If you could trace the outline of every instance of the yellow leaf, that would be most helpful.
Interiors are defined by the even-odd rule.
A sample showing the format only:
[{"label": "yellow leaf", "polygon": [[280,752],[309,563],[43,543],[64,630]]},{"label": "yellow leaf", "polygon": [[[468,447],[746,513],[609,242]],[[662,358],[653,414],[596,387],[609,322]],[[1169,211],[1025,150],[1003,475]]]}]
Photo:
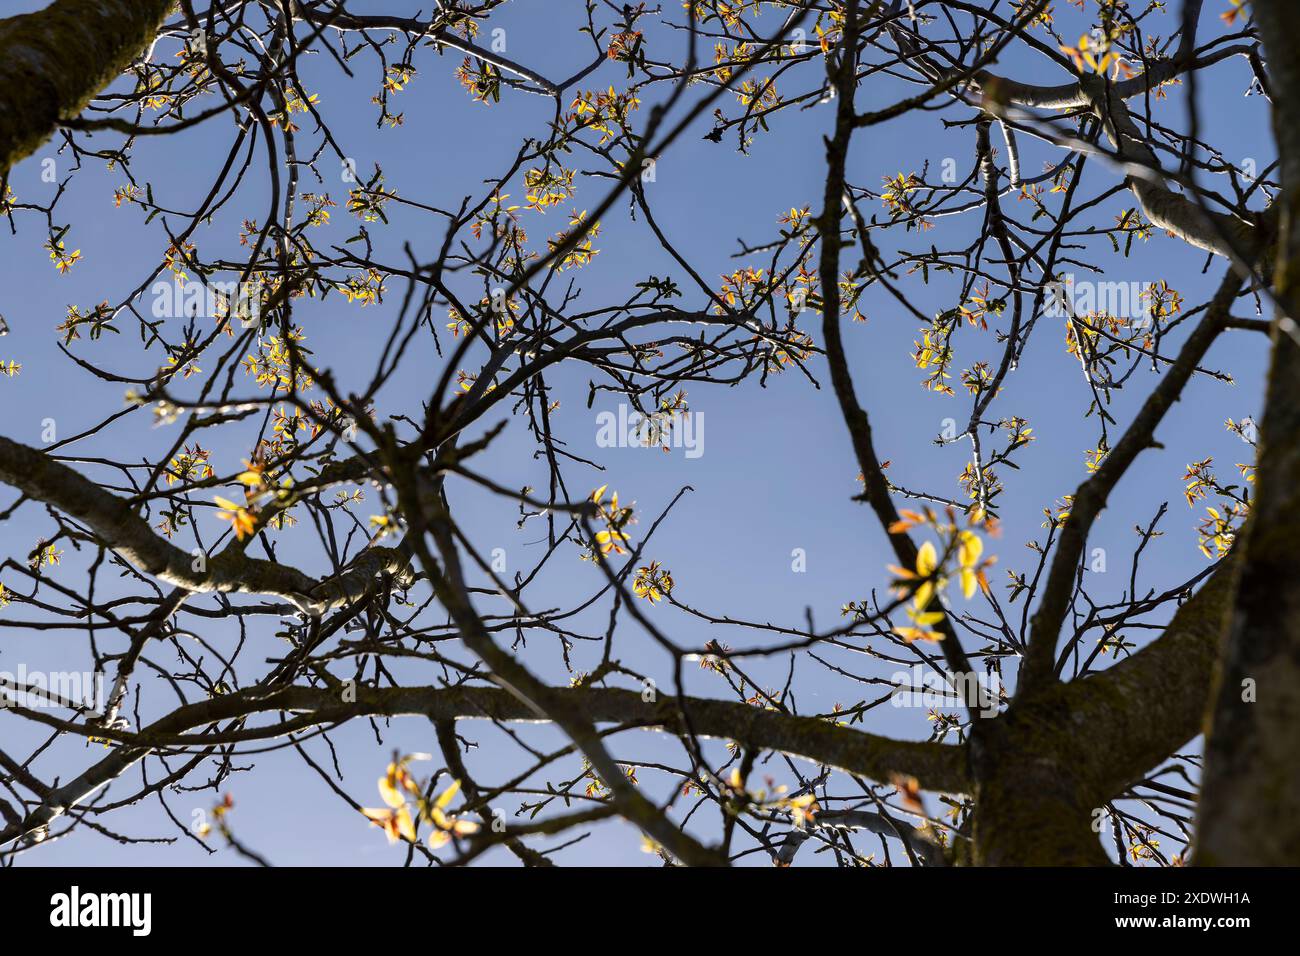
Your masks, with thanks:
[{"label": "yellow leaf", "polygon": [[978,586],[978,578],[976,572],[967,567],[963,567],[960,572],[960,579],[961,589],[964,597],[968,600],[973,596]]},{"label": "yellow leaf", "polygon": [[452,782],[437,798],[434,805],[439,809],[444,809],[453,801],[461,786],[461,781],[458,779]]},{"label": "yellow leaf", "polygon": [[933,543],[928,541],[923,544],[918,553],[916,564],[917,574],[922,577],[927,577],[933,573],[937,564],[937,556]]}]

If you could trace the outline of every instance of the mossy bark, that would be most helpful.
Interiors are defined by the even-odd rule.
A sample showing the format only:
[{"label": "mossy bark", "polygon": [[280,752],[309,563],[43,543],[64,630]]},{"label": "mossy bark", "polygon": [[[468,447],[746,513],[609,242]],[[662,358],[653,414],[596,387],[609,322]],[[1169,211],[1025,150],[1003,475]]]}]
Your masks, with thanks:
[{"label": "mossy bark", "polygon": [[1300,865],[1300,541],[1300,347],[1294,318],[1300,308],[1300,48],[1300,6],[1293,0],[1256,0],[1253,9],[1264,43],[1273,91],[1274,127],[1281,163],[1283,194],[1275,289],[1282,307],[1275,323],[1252,517],[1241,546],[1245,559],[1229,624],[1207,745],[1195,854],[1196,863],[1208,865]]},{"label": "mossy bark", "polygon": [[0,175],[32,153],[54,133],[60,121],[75,116],[148,46],[176,0],[58,0],[41,11],[0,20]]},{"label": "mossy bark", "polygon": [[1018,701],[1004,714],[991,720],[978,720],[971,733],[970,772],[974,782],[973,863],[977,865],[1104,865],[1107,861],[1096,824],[1103,819],[1097,812],[1147,771],[1199,734],[1239,559],[1229,557],[1176,613],[1160,639],[1095,676],[1052,686]]},{"label": "mossy bark", "polygon": [[1103,866],[1108,862],[1092,824],[1094,806],[1104,802],[1093,785],[1090,754],[1082,735],[1073,735],[1068,710],[1059,699],[1017,703],[999,718],[977,724],[971,734],[971,764],[976,783],[972,837],[974,866]]}]

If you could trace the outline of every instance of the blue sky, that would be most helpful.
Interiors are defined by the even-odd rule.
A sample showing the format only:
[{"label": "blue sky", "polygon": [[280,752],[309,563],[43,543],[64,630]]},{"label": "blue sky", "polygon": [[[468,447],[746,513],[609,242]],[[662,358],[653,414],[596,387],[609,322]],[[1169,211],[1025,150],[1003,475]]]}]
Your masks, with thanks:
[{"label": "blue sky", "polygon": [[[580,494],[605,483],[638,506],[635,542],[684,485],[691,486],[644,554],[672,569],[678,598],[706,612],[789,625],[835,626],[843,603],[885,590],[891,553],[869,509],[853,500],[858,472],[822,361],[811,362],[820,390],[798,373],[688,390],[691,408],[706,419],[704,455],[596,447],[597,413],[617,407],[606,392],[587,410],[588,368],[561,369],[548,377],[561,404],[555,424],[575,455],[600,461],[605,472],[569,466],[570,488]],[[122,178],[98,164],[79,171],[56,213],[84,258],[66,277],[55,273],[43,248],[43,222],[30,212],[17,217],[18,234],[0,239],[0,309],[13,331],[0,341],[0,359],[22,362],[21,376],[0,380],[3,435],[38,446],[44,418],[54,418],[63,439],[123,408],[123,386],[93,379],[61,354],[55,330],[69,306],[118,300],[147,275],[167,245],[164,232],[111,199]],[[402,128],[375,130],[376,66],[363,54],[348,80],[327,55],[300,63],[301,76],[365,179],[375,162],[401,196],[446,208],[503,166],[524,135],[542,135],[552,109],[545,98],[508,92],[491,108],[471,102],[452,74],[460,57],[419,50],[416,77],[394,103],[406,116]],[[739,241],[769,241],[788,208],[821,203],[822,144],[832,113],[824,107],[783,114],[747,155],[703,139],[708,118],[659,159],[648,193],[658,223],[709,279],[760,260],[735,259]],[[1213,455],[1225,479],[1251,452],[1222,423],[1259,413],[1267,341],[1255,332],[1222,335],[1204,364],[1233,373],[1237,385],[1195,379],[1157,433],[1165,448],[1144,454],[1113,495],[1089,545],[1108,550],[1109,572],[1088,581],[1095,596],[1116,598],[1127,585],[1134,524],[1146,525],[1164,501],[1171,509],[1147,552],[1139,584],[1163,590],[1204,567],[1180,480],[1188,462]],[[1002,537],[991,543],[1000,597],[1006,569],[1032,568],[1026,541],[1042,539],[1042,511],[1084,479],[1084,450],[1095,445],[1095,424],[1081,419],[1090,398],[1059,321],[1044,320],[993,409],[1029,419],[1037,440],[1019,456],[1020,471],[1003,470]],[[895,483],[957,497],[967,445],[935,446],[946,417],[966,421],[969,402],[924,391],[910,358],[918,324],[884,294],[870,289],[861,306],[869,320],[843,330],[861,402],[872,418],[879,453]],[[256,757],[256,770],[228,780],[238,838],[279,864],[389,865],[402,859],[290,751]],[[954,159],[961,178],[975,159],[971,129],[945,130],[936,115],[924,114],[859,133],[848,166],[853,183],[878,188],[882,178]],[[361,309],[337,296],[295,308],[316,357],[354,388],[368,380],[404,290],[392,279],[385,304]],[[686,305],[704,305],[678,269],[620,203],[604,218],[595,263],[577,274],[580,309],[619,300],[648,275],[673,275],[687,292]],[[220,119],[178,136],[139,142],[132,168],[170,209],[191,208],[205,194],[229,147],[230,125]],[[581,5],[533,2],[510,4],[485,26],[505,28],[509,56],[547,75],[567,76],[591,59],[590,40],[576,36]],[[1249,67],[1237,60],[1217,68],[1202,89],[1202,135],[1238,164],[1251,157],[1262,170],[1272,154],[1265,103],[1244,94]],[[1104,238],[1088,244],[1107,281],[1169,281],[1192,306],[1208,299],[1224,268],[1159,233],[1129,259],[1113,256]],[[31,864],[238,864],[229,851],[210,857],[191,841],[126,847],[85,829],[22,860]],[[384,746],[359,722],[332,734],[349,792],[369,804],[390,750],[436,751],[429,726],[410,719],[386,728]],[[482,549],[504,548],[511,573],[540,551],[541,524],[516,529],[516,506],[456,482],[448,492],[459,520]],[[5,628],[5,615],[30,621],[32,612],[15,603],[0,613],[0,669],[83,669],[88,659],[83,635]],[[137,410],[64,454],[154,460],[174,435]],[[260,154],[230,211],[194,235],[204,255],[235,252],[239,217],[263,220],[269,192]],[[504,485],[546,487],[528,431],[515,422],[484,457],[479,469]],[[445,366],[425,345],[386,383],[376,402],[380,415],[416,412]],[[800,659],[794,684],[800,709],[819,713],[881,694]],[[124,322],[122,335],[72,345],[77,355],[123,374],[145,374],[162,362],[158,349],[143,357],[136,331]],[[640,838],[628,824],[612,821],[557,858],[565,863],[655,862],[635,851]],[[535,606],[559,606],[596,591],[598,571],[569,552],[531,590]],[[660,606],[654,620],[682,645],[762,646],[764,633],[718,628]],[[481,782],[495,782],[520,765],[513,743],[489,729],[466,723],[461,731],[481,745],[466,759]],[[432,259],[443,239],[440,221],[398,212],[383,240],[390,252],[408,241],[421,260]],[[616,657],[667,682],[669,660],[629,618],[618,626]],[[49,200],[56,187],[41,180],[42,159],[54,158],[61,182],[71,163],[50,144],[14,169],[9,182],[20,201]],[[28,504],[0,529],[0,555],[20,559],[52,525],[41,508]],[[153,798],[102,821],[137,838],[177,837]],[[873,732],[919,738],[930,733],[924,711],[880,707],[864,725]],[[902,248],[955,247],[969,240],[978,218],[886,239]],[[232,470],[249,451],[247,431],[232,427],[202,437],[219,470]],[[64,743],[34,765],[46,777],[77,774],[100,750]],[[562,684],[569,681],[556,646],[534,636],[523,656],[534,672]],[[319,573],[322,556],[302,529],[278,536],[281,559]],[[1131,378],[1110,410],[1122,427],[1158,378],[1144,369]],[[927,315],[954,306],[952,284],[904,284],[914,306]],[[622,760],[677,759],[673,746],[639,733],[614,749]],[[284,647],[264,625],[250,632],[244,676]],[[999,69],[1024,81],[1061,82],[1068,77],[1038,60],[1011,60]],[[993,336],[961,333],[958,368],[999,354]],[[862,90],[860,109],[884,105],[909,88],[884,78]],[[6,751],[23,754],[41,736],[2,714]],[[784,684],[788,659],[747,661],[752,676],[773,688]],[[168,794],[172,811],[184,820],[215,801],[208,792]],[[864,675],[887,677],[896,667],[830,651],[827,659]],[[239,636],[231,623],[188,619],[212,643],[228,648]],[[1186,89],[1179,86],[1155,109],[1163,122],[1182,128]],[[54,579],[77,585],[90,554],[67,551]],[[702,696],[730,696],[715,675],[690,672],[687,689]],[[1116,182],[1116,174],[1093,163],[1080,190],[1089,196]],[[574,208],[595,207],[606,181],[580,178]],[[1060,159],[1060,150],[1025,142],[1026,171]],[[592,89],[626,82],[625,68],[611,62],[583,85]],[[327,235],[340,244],[356,227],[340,205]],[[558,231],[567,221],[557,209],[529,228],[538,237]],[[559,743],[549,728],[528,726],[521,733],[537,747]],[[345,200],[347,186],[336,179],[303,187]],[[609,609],[603,604],[578,629],[601,635]],[[1104,224],[1133,201],[1124,193],[1097,211]],[[150,709],[171,703],[156,680],[143,700]],[[398,672],[413,683],[439,678],[421,664]],[[574,653],[580,670],[599,661],[598,643]],[[789,769],[776,759],[764,769],[780,783],[793,783]],[[647,770],[640,781],[660,795],[665,778]],[[676,56],[681,36],[650,35]],[[796,547],[807,554],[807,572],[791,571]],[[209,543],[220,529],[215,519],[200,517]],[[940,116],[967,119],[972,111],[950,105]],[[404,4],[354,4],[363,13]],[[158,649],[155,662],[176,665],[174,655]],[[1224,28],[1209,14],[1206,36]],[[0,488],[0,509],[14,494]]]}]

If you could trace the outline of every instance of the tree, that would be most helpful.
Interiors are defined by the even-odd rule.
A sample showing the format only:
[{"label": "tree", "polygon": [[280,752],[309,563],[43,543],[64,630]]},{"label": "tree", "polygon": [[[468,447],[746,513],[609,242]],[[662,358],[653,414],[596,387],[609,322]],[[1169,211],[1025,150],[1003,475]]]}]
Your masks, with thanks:
[{"label": "tree", "polygon": [[[1294,200],[1300,152],[1293,123],[1296,106],[1281,96],[1274,113],[1282,182],[1273,290],[1277,312],[1263,426],[1266,436],[1259,458],[1260,491],[1244,544],[1246,557],[1228,625],[1228,637],[1213,716],[1200,821],[1200,859],[1210,863],[1274,865],[1291,863],[1300,853],[1300,834],[1287,811],[1296,805],[1297,764],[1294,759],[1294,736],[1287,732],[1300,710],[1295,679],[1300,638],[1291,612],[1297,602],[1295,555],[1285,536],[1300,507],[1296,481],[1300,476],[1300,405],[1288,383],[1295,383],[1299,357],[1294,323],[1297,228]],[[1299,74],[1294,48],[1283,39],[1300,26],[1297,10],[1280,3],[1260,3],[1258,14],[1273,75],[1285,90]]]},{"label": "tree", "polygon": [[[54,836],[115,835],[113,815],[157,798],[161,824],[264,864],[273,855],[237,834],[240,782],[278,751],[301,759],[301,786],[330,789],[359,826],[375,824],[414,861],[468,862],[503,850],[534,866],[611,817],[628,821],[664,862],[711,866],[760,858],[789,866],[809,841],[846,866],[877,861],[860,836],[877,836],[885,863],[1003,865],[1153,863],[1296,863],[1300,857],[1295,717],[1300,579],[1289,539],[1300,530],[1294,204],[1300,182],[1294,12],[1281,0],[1139,5],[1125,0],[690,2],[681,9],[589,3],[552,22],[562,69],[530,67],[509,0],[440,3],[434,15],[355,13],[344,2],[58,3],[0,23],[0,208],[20,245],[37,237],[62,283],[86,268],[67,207],[94,167],[107,166],[118,216],[136,215],[158,249],[117,248],[113,288],[48,325],[24,308],[19,331],[57,329],[61,378],[74,371],[90,409],[74,427],[46,418],[39,444],[0,436],[0,481],[9,487],[0,599],[19,672],[1,672],[0,844],[6,857],[38,851]],[[892,557],[856,568],[869,596],[843,601],[835,627],[774,622],[716,606],[656,552],[655,533],[682,520],[689,487],[654,488],[654,517],[602,479],[576,438],[594,420],[598,444],[693,449],[701,401],[727,387],[815,391],[825,381],[860,475],[843,483]],[[1196,532],[1206,563],[1189,576],[1138,586],[1167,512],[1154,495],[1122,510],[1137,526],[1126,587],[1099,597],[1098,530],[1161,441],[1172,408],[1195,386],[1233,380],[1206,360],[1222,341],[1272,340],[1258,458],[1228,480],[1207,457],[1187,465],[1186,502],[1207,510]],[[738,170],[813,120],[822,135],[817,201],[789,206],[772,234],[746,241],[719,285],[687,237],[696,228],[657,171],[693,143]],[[437,136],[498,141],[503,115],[532,122],[471,191],[385,177],[383,146],[454,72],[483,125]],[[1044,467],[1031,418],[1008,394],[1049,344],[1087,396],[1069,446],[1086,452],[1082,480],[1054,505],[1007,493],[1001,474]],[[949,415],[937,445],[963,462],[956,480],[906,469],[929,437],[883,443],[863,384],[888,358],[864,359],[862,336],[917,323],[911,387]],[[1279,161],[1243,170],[1203,137],[1198,94],[1241,82],[1272,105]],[[944,128],[965,156],[864,181],[856,172],[869,136],[877,154],[900,123]],[[870,732],[873,710],[909,694],[925,698],[929,740]],[[221,133],[224,152],[210,182],[150,155]],[[26,667],[26,635],[82,636],[75,669]],[[601,245],[614,235],[646,244],[649,274],[601,274]],[[1001,526],[1046,515],[1025,569],[994,553]],[[325,81],[369,96],[376,128],[358,152],[354,115],[316,92]],[[1182,271],[1154,274],[1159,242],[1214,276],[1210,294],[1193,306]],[[808,670],[884,696],[822,708]],[[367,727],[383,806],[356,785],[357,726]],[[14,183],[56,155],[73,170],[35,197]],[[537,547],[496,549],[492,523],[515,522]],[[47,371],[9,358],[0,387],[17,389]],[[60,682],[83,672],[108,675],[101,694]],[[326,321],[347,308],[368,322],[333,335]],[[566,420],[560,397],[573,391],[591,410]],[[437,741],[436,758],[401,745],[409,736]],[[1229,429],[1255,446],[1254,421],[1229,419]],[[643,728],[655,729],[653,758],[637,757]],[[1133,261],[1150,281],[1112,281]],[[104,396],[126,393],[126,408],[99,412]],[[1209,716],[1203,775],[1195,744]]]},{"label": "tree", "polygon": [[4,111],[0,119],[0,169],[7,170],[55,133],[61,121],[75,118],[103,88],[128,66],[154,39],[167,12],[175,5],[168,0],[100,2],[93,0],[60,0],[42,11],[8,18],[0,23],[0,48],[5,54],[0,70],[0,89],[4,90]]}]

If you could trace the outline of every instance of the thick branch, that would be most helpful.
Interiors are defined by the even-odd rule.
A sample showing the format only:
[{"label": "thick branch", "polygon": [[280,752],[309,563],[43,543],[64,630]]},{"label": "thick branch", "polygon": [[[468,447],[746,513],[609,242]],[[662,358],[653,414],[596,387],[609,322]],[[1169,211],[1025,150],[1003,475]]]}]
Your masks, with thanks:
[{"label": "thick branch", "polygon": [[1053,686],[1030,698],[1017,700],[998,720],[978,723],[972,732],[971,759],[975,785],[974,858],[978,865],[1105,865],[1106,859],[1092,825],[1095,812],[1199,732],[1222,628],[1230,603],[1236,559],[1230,556],[1214,572],[1208,581],[1174,616],[1160,638],[1137,653],[1096,676]]},{"label": "thick branch", "polygon": [[12,485],[31,498],[48,503],[90,527],[107,546],[138,569],[168,583],[193,592],[232,592],[276,595],[315,615],[363,597],[379,573],[400,574],[407,566],[406,557],[393,548],[372,548],[362,552],[341,575],[320,582],[289,566],[249,557],[232,548],[202,561],[155,533],[127,502],[39,450],[0,436],[0,481]]},{"label": "thick branch", "polygon": [[107,86],[152,40],[175,0],[57,0],[44,10],[0,20],[0,175],[34,151],[54,133],[60,121],[77,115],[97,93]]},{"label": "thick branch", "polygon": [[1276,288],[1280,309],[1275,324],[1252,514],[1241,543],[1245,559],[1230,621],[1206,749],[1206,761],[1196,841],[1196,862],[1213,865],[1295,865],[1300,862],[1300,724],[1300,557],[1295,540],[1300,527],[1300,400],[1295,389],[1300,378],[1300,346],[1294,336],[1294,320],[1300,301],[1300,99],[1300,51],[1296,47],[1300,10],[1293,0],[1257,0],[1253,7],[1264,42],[1275,96],[1274,129],[1281,161],[1283,194]]},{"label": "thick branch", "polygon": [[1201,359],[1220,332],[1234,302],[1240,281],[1234,272],[1229,271],[1198,324],[1183,345],[1177,357],[1148,398],[1119,442],[1111,449],[1097,471],[1077,489],[1056,550],[1038,608],[1034,615],[1018,693],[1030,694],[1055,680],[1055,651],[1060,628],[1069,607],[1077,566],[1093,523],[1106,505],[1109,495],[1139,454],[1155,444],[1154,432],[1166,413],[1178,400]]},{"label": "thick branch", "polygon": [[1202,732],[1224,625],[1229,614],[1235,574],[1240,564],[1239,547],[1217,567],[1205,583],[1175,614],[1158,639],[1100,674],[1059,687],[1058,692],[1073,731],[1083,743],[1095,800],[1107,801]]},{"label": "thick branch", "polygon": [[[181,707],[136,734],[97,729],[93,733],[126,743],[76,779],[51,791],[21,825],[0,829],[0,846],[46,825],[105,786],[158,746],[215,743],[209,735],[185,735],[185,731],[260,712],[290,711],[309,715],[311,724],[334,724],[365,716],[424,716],[435,721],[482,719],[541,722],[536,710],[507,690],[491,687],[356,688],[356,701],[345,701],[340,689],[294,687],[271,692],[244,691]],[[846,728],[824,719],[792,716],[740,703],[686,697],[692,728],[698,736],[734,740],[748,748],[779,751],[884,782],[897,773],[916,777],[923,788],[960,793],[968,787],[964,749],[926,742],[897,741]],[[585,715],[590,722],[659,728],[675,734],[687,734],[676,696],[646,702],[639,693],[619,688],[551,689],[551,697]],[[222,735],[222,739],[239,738],[239,733]],[[250,730],[249,739],[266,737]]]},{"label": "thick branch", "polygon": [[1189,0],[1184,11],[1186,25],[1175,56],[1153,63],[1145,73],[1121,82],[1109,82],[1100,75],[1083,75],[1078,81],[1056,86],[1042,86],[1014,81],[983,71],[975,76],[984,97],[978,105],[1001,118],[1008,118],[1007,105],[1041,109],[1067,110],[1088,107],[1097,115],[1122,164],[1148,171],[1147,175],[1129,175],[1129,185],[1149,221],[1194,246],[1237,262],[1245,255],[1250,265],[1264,243],[1256,225],[1228,215],[1206,211],[1199,204],[1165,186],[1160,161],[1131,116],[1125,100],[1145,94],[1187,72],[1204,69],[1230,57],[1252,53],[1249,47],[1236,46],[1224,48],[1198,58],[1195,54],[1196,26],[1200,16],[1201,0]]},{"label": "thick branch", "polygon": [[[1256,226],[1233,216],[1207,211],[1194,201],[1145,176],[1129,176],[1129,185],[1147,218],[1154,224],[1195,247],[1231,259],[1240,254],[1251,263],[1261,250],[1261,236]],[[1136,164],[1151,170],[1161,170],[1158,158],[1132,117],[1121,95],[1100,79],[1086,84],[1091,90],[1093,107],[1121,162]]]}]

